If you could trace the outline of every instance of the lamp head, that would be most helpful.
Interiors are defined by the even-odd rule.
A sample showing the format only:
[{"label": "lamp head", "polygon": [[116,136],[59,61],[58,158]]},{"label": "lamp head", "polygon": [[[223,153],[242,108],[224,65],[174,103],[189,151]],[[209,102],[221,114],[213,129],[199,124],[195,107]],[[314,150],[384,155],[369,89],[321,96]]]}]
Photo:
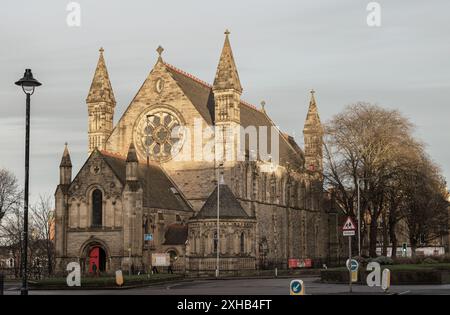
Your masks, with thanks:
[{"label": "lamp head", "polygon": [[27,94],[33,94],[35,87],[41,85],[41,83],[33,77],[33,75],[31,71],[31,69],[26,69],[23,78],[14,83],[17,85],[22,87],[23,91]]}]

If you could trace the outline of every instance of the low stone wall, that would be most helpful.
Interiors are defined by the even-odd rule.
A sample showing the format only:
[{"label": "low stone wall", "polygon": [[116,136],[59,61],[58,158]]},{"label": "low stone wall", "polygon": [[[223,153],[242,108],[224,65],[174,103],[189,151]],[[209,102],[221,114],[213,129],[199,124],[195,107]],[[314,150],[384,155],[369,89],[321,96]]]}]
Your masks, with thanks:
[{"label": "low stone wall", "polygon": [[[253,257],[220,257],[219,262],[219,269],[223,271],[248,270],[256,270],[256,259]],[[194,272],[211,271],[215,271],[217,261],[215,257],[189,257],[186,261],[186,272]]]},{"label": "low stone wall", "polygon": [[[450,270],[431,269],[431,270],[418,269],[416,270],[391,270],[391,285],[420,284],[450,284]],[[347,284],[349,281],[349,272],[346,270],[321,270],[321,281],[329,283],[343,283]],[[358,283],[366,285],[366,279],[369,273],[364,270],[360,270],[358,276]]]}]

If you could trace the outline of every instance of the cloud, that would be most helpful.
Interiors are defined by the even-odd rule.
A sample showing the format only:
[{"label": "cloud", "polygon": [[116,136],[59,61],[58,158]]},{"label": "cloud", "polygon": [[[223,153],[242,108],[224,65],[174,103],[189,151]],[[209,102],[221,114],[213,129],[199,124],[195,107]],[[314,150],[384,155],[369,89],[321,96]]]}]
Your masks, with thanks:
[{"label": "cloud", "polygon": [[217,2],[205,1],[135,1],[124,6],[123,1],[81,1],[81,28],[69,28],[66,24],[66,1],[53,1],[30,2],[25,6],[16,1],[4,2],[0,15],[0,38],[2,46],[0,53],[0,166],[10,169],[23,179],[24,94],[13,84],[28,66],[43,84],[32,97],[32,192],[53,191],[57,183],[59,159],[65,141],[69,141],[75,170],[81,166],[87,155],[87,110],[85,101],[97,60],[99,47],[104,46],[107,65],[117,101],[115,121],[121,116],[156,61],[156,47],[163,44],[165,60],[209,82],[213,80],[223,40],[223,29],[231,28],[231,41],[244,89],[243,98],[257,105],[263,99],[267,101],[266,109],[281,128],[296,135],[299,142],[309,99],[308,90],[315,88],[321,117],[326,120],[352,102],[364,100],[399,109],[419,127],[417,133],[428,145],[429,154],[444,168],[446,176],[450,179],[448,136],[442,131],[447,130],[450,109],[448,102],[450,65],[448,36],[450,3],[444,0],[433,1],[433,6],[420,1],[379,1],[382,7],[382,27],[370,29],[365,23],[367,14],[364,1],[258,1],[254,0]]}]

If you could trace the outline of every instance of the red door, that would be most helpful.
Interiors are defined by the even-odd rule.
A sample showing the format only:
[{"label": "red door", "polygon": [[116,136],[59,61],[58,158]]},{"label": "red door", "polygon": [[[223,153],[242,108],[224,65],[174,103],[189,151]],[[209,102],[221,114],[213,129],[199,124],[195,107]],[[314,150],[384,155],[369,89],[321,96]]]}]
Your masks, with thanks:
[{"label": "red door", "polygon": [[99,270],[99,247],[95,247],[91,249],[89,256],[89,273],[93,273],[94,271],[93,266],[95,263],[96,267],[96,271],[98,272]]}]

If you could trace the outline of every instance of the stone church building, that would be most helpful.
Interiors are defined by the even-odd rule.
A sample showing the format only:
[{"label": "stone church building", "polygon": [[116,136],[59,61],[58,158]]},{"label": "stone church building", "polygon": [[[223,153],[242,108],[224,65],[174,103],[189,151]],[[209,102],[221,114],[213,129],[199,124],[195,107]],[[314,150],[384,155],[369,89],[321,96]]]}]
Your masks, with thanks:
[{"label": "stone church building", "polygon": [[[305,147],[300,149],[293,138],[277,128],[264,109],[250,105],[241,99],[242,88],[229,39],[227,31],[213,84],[209,84],[167,63],[162,57],[163,48],[158,48],[158,60],[118,122],[113,124],[116,103],[102,48],[87,99],[88,120],[89,156],[77,174],[73,175],[69,151],[66,144],[60,166],[60,181],[55,193],[55,244],[58,270],[63,271],[70,261],[80,262],[83,272],[92,272],[94,263],[100,271],[113,272],[118,269],[150,270],[152,253],[170,253],[174,268],[188,272],[215,272],[217,251],[220,257],[220,270],[236,270],[265,268],[274,264],[285,268],[290,258],[321,260],[332,255],[330,237],[336,228],[330,222],[323,189],[322,166],[322,128],[313,90],[303,131]],[[215,133],[207,135],[202,133],[203,140],[213,140],[212,150],[213,158],[179,158],[184,151],[193,154],[208,151],[202,141],[192,141],[199,127],[203,130],[214,127]],[[242,129],[254,126],[257,133],[257,145],[250,147],[250,140],[240,134]],[[260,154],[261,148],[270,146],[279,155],[276,162],[263,159]],[[233,152],[230,159],[225,158],[229,148]],[[217,211],[218,206],[220,219],[218,224]],[[299,117],[291,118],[300,122]],[[276,133],[265,132],[270,129]]]}]

